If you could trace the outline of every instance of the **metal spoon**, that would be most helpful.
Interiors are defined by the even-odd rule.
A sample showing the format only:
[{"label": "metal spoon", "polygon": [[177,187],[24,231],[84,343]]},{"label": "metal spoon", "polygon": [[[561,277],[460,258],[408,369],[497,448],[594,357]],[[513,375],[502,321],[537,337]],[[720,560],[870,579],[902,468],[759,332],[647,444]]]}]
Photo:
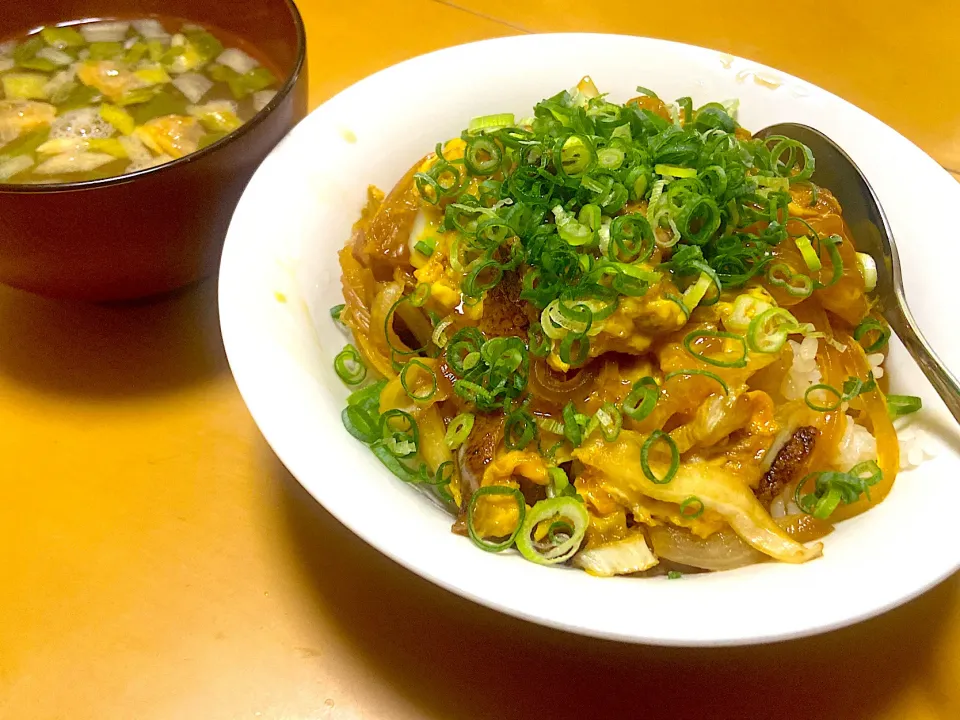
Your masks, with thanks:
[{"label": "metal spoon", "polygon": [[816,184],[829,189],[839,201],[859,251],[870,254],[877,263],[877,280],[876,293],[880,300],[879,308],[890,327],[897,335],[940,396],[956,420],[960,423],[960,384],[935,353],[918,329],[904,296],[899,257],[887,220],[872,188],[854,161],[833,141],[817,130],[801,124],[783,123],[764,128],[756,134],[761,137],[780,135],[800,141],[810,148],[816,161],[812,179]]}]

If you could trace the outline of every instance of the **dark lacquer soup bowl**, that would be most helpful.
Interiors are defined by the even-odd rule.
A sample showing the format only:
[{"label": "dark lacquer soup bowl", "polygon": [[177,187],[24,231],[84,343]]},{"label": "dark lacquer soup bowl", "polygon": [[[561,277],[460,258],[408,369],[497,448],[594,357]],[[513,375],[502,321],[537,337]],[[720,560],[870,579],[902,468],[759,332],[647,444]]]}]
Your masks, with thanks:
[{"label": "dark lacquer soup bowl", "polygon": [[157,295],[186,285],[214,272],[233,210],[252,173],[279,140],[307,113],[306,40],[301,17],[291,0],[7,0],[0,16],[0,40],[16,37],[29,29],[87,18],[132,19],[156,16],[194,23],[239,39],[277,78],[277,94],[255,115],[232,133],[200,150],[161,165],[123,175],[75,182],[0,184],[0,282],[48,296],[97,301],[118,300]]}]

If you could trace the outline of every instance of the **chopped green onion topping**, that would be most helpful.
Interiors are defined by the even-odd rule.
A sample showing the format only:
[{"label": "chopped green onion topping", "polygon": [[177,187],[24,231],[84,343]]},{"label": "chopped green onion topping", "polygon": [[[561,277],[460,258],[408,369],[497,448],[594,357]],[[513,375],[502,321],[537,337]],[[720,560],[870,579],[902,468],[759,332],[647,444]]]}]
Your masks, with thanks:
[{"label": "chopped green onion topping", "polygon": [[683,295],[682,301],[688,313],[697,307],[708,291],[713,284],[712,278],[707,273],[701,273],[696,283],[688,288]]},{"label": "chopped green onion topping", "polygon": [[818,272],[823,267],[819,257],[813,247],[809,237],[805,235],[800,237],[795,238],[795,243],[806,265],[811,272]]},{"label": "chopped green onion topping", "polygon": [[506,447],[510,450],[523,450],[534,440],[537,434],[537,426],[533,416],[528,410],[521,408],[511,412],[507,417],[504,428],[504,438]]},{"label": "chopped green onion topping", "polygon": [[710,378],[718,383],[723,390],[724,394],[729,394],[729,389],[724,380],[714,373],[706,370],[694,369],[682,369],[668,372],[664,377],[664,383],[675,377],[680,377],[698,375]]},{"label": "chopped green onion topping", "polygon": [[[419,359],[410,359],[400,372],[400,381],[404,390],[410,398],[417,402],[426,402],[432,399],[437,393],[438,387],[436,374],[431,368]],[[424,381],[417,375],[425,375],[428,383],[424,387]]]},{"label": "chopped green onion topping", "polygon": [[791,332],[799,332],[800,328],[797,320],[791,313],[782,308],[769,308],[753,318],[748,327],[746,337],[748,346],[751,351],[762,353],[775,353],[780,351],[786,343],[788,337]]},{"label": "chopped green onion topping", "polygon": [[622,404],[623,413],[636,422],[640,422],[648,417],[654,409],[659,397],[660,389],[654,378],[647,376],[636,382]]},{"label": "chopped green onion topping", "polygon": [[[683,345],[689,354],[702,362],[719,367],[728,368],[742,368],[747,366],[747,343],[743,337],[734,333],[708,330],[695,330],[686,335],[683,340]],[[719,339],[725,346],[728,341],[739,346],[739,352],[734,352],[732,358],[720,357],[702,352],[692,346],[700,340]],[[724,349],[724,355],[728,354]]]},{"label": "chopped green onion topping", "polygon": [[[866,317],[855,329],[853,335],[854,339],[862,345],[865,352],[869,354],[879,352],[885,348],[888,343],[892,333],[889,327],[872,317]],[[867,336],[873,335],[871,334],[876,333],[875,339],[867,345],[862,341],[870,339]]]},{"label": "chopped green onion topping", "polygon": [[447,428],[445,435],[445,444],[452,450],[459,448],[468,438],[474,426],[475,418],[473,414],[469,413],[461,413],[452,420]]},{"label": "chopped green onion topping", "polygon": [[586,424],[587,420],[585,416],[577,412],[573,402],[569,402],[563,409],[562,414],[564,425],[563,433],[565,437],[574,447],[578,447],[582,444],[583,438],[583,428]]},{"label": "chopped green onion topping", "polygon": [[692,519],[698,518],[703,514],[705,507],[702,501],[697,496],[690,496],[683,501],[680,505],[680,515],[685,518]]},{"label": "chopped green onion topping", "polygon": [[[865,493],[869,499],[869,488],[879,482],[883,476],[882,471],[874,460],[858,463],[847,472],[829,471],[822,471],[811,473],[803,478],[798,484],[794,493],[794,500],[803,512],[822,520],[828,519],[840,503],[851,504],[857,501]],[[814,480],[814,492],[802,495],[802,490],[810,480]]]},{"label": "chopped green onion topping", "polygon": [[659,175],[666,176],[671,176],[677,178],[694,178],[698,175],[696,169],[679,167],[665,164],[657,164],[654,168],[654,172]]},{"label": "chopped green onion topping", "polygon": [[922,401],[920,397],[915,396],[890,394],[886,396],[887,406],[889,415],[892,419],[917,412],[922,408]]},{"label": "chopped green onion topping", "polygon": [[[810,386],[804,393],[804,400],[807,406],[811,409],[818,412],[831,412],[837,410],[845,399],[841,392],[831,385],[823,383],[819,383]],[[815,394],[821,397],[826,394],[834,396],[835,400],[831,401],[828,397],[824,402],[817,402],[813,397]]]},{"label": "chopped green onion topping", "polygon": [[425,256],[430,257],[435,250],[436,245],[435,240],[431,238],[417,241],[414,245],[414,249]]},{"label": "chopped green onion topping", "polygon": [[877,281],[877,267],[876,262],[872,256],[866,253],[857,252],[856,257],[858,265],[864,280],[865,287],[865,291],[869,293],[876,289]]},{"label": "chopped green onion topping", "polygon": [[365,379],[367,373],[367,369],[362,360],[357,350],[352,344],[348,344],[338,353],[334,360],[334,368],[337,374],[344,383],[348,385],[357,385]]},{"label": "chopped green onion topping", "polygon": [[781,288],[794,297],[808,298],[813,292],[813,280],[808,276],[798,273],[794,273],[791,267],[784,263],[776,263],[769,266],[766,276],[770,285]]},{"label": "chopped green onion topping", "polygon": [[[528,561],[543,565],[553,565],[567,561],[575,555],[583,541],[589,522],[589,516],[583,503],[572,497],[556,497],[539,501],[527,512],[522,528],[516,539],[517,548]],[[548,521],[550,525],[544,540],[538,541],[532,537],[540,524]]]},{"label": "chopped green onion topping", "polygon": [[[468,505],[466,523],[469,537],[479,548],[488,552],[500,552],[512,546],[521,532],[523,527],[526,513],[526,506],[523,494],[518,489],[506,486],[494,485],[481,487],[472,494]],[[497,495],[511,496],[515,501],[519,512],[519,521],[512,533],[504,539],[498,542],[491,542],[486,540],[477,533],[474,523],[474,516],[478,500],[482,497]]]},{"label": "chopped green onion topping", "polygon": [[[641,468],[647,479],[656,484],[667,484],[673,479],[679,467],[680,459],[678,448],[672,438],[662,430],[657,429],[652,432],[641,447]],[[661,477],[657,477],[649,465],[649,454],[653,446],[659,442],[665,444],[670,452],[670,464],[666,473]]]},{"label": "chopped green onion topping", "polygon": [[470,120],[468,127],[468,132],[477,132],[483,130],[490,130],[505,127],[513,126],[515,122],[514,114],[510,113],[501,113],[475,117]]},{"label": "chopped green onion topping", "polygon": [[840,280],[843,275],[844,267],[843,259],[839,252],[838,247],[842,240],[840,236],[836,235],[826,237],[822,237],[821,242],[826,248],[831,261],[832,269],[832,274],[830,279],[825,283],[816,280],[815,286],[818,288],[827,288],[833,286]]}]

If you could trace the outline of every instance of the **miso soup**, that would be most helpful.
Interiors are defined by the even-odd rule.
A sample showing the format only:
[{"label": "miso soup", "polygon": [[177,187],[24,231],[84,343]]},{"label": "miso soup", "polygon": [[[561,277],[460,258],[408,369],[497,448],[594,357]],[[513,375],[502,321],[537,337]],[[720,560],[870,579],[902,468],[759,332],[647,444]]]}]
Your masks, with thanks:
[{"label": "miso soup", "polygon": [[242,41],[220,30],[165,17],[150,17],[142,19],[78,22],[46,27],[0,43],[0,183],[45,183],[72,182],[116,176],[160,165],[207,147],[243,125],[270,102],[279,86],[275,74],[241,46]]}]

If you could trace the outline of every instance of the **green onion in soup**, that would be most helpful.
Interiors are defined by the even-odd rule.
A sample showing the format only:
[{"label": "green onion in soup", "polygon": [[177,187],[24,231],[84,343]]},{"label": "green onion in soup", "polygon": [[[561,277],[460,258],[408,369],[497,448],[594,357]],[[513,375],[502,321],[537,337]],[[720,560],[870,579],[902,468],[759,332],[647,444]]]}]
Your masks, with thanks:
[{"label": "green onion in soup", "polygon": [[277,76],[255,57],[239,47],[240,41],[217,29],[160,18],[145,18],[131,21],[110,20],[48,27],[0,43],[0,182],[17,183],[72,182],[121,175],[160,165],[207,147],[242,126],[269,103],[278,88]]}]

